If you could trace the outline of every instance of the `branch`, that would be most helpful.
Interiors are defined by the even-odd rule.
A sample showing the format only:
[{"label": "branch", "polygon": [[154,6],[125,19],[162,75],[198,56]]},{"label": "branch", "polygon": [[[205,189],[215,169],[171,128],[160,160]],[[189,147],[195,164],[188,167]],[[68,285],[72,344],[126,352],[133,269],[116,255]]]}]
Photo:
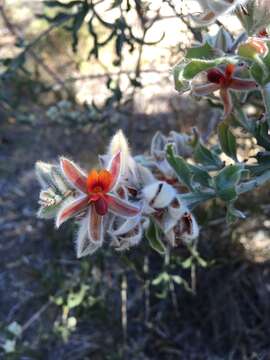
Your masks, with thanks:
[{"label": "branch", "polygon": [[[70,92],[63,81],[48,65],[44,63],[43,59],[35,53],[32,49],[33,46],[37,44],[40,39],[47,35],[53,30],[54,26],[52,26],[43,32],[35,39],[28,45],[26,47],[21,54],[27,53],[28,52],[31,57],[55,80],[57,84],[61,85],[66,91],[69,95],[71,93]],[[0,5],[0,12],[2,16],[4,22],[6,26],[10,32],[14,37],[20,41],[24,40],[23,36],[20,33],[18,28],[10,22],[6,13],[3,5]]]}]

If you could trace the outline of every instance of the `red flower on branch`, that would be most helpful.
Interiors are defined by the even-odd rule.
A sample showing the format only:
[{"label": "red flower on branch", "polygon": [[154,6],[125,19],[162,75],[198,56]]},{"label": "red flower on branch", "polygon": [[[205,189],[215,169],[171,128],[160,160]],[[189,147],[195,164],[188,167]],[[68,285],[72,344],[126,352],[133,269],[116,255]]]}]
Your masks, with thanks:
[{"label": "red flower on branch", "polygon": [[219,90],[221,99],[223,103],[224,109],[224,118],[228,117],[232,111],[233,105],[231,96],[230,91],[249,91],[257,88],[256,82],[248,79],[243,79],[233,76],[236,69],[236,65],[232,64],[228,64],[226,67],[224,72],[218,68],[214,68],[207,71],[207,76],[208,84],[200,85],[193,87],[193,92],[195,95],[202,96],[208,95],[218,90]]}]

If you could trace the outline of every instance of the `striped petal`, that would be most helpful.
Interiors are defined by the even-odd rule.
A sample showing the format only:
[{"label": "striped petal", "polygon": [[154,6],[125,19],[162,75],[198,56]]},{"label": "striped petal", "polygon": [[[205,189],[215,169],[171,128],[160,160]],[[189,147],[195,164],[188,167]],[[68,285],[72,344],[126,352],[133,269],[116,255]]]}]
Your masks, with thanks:
[{"label": "striped petal", "polygon": [[62,223],[75,216],[80,214],[83,211],[89,206],[88,202],[89,200],[87,196],[81,196],[70,202],[64,204],[62,208],[60,210],[57,215],[56,222],[56,228],[59,228]]},{"label": "striped petal", "polygon": [[76,253],[78,258],[80,258],[84,256],[93,254],[101,245],[102,244],[96,243],[94,243],[89,240],[88,231],[88,226],[89,220],[88,213],[81,221],[77,235],[76,242]]},{"label": "striped petal", "polygon": [[102,244],[104,235],[103,232],[103,216],[100,216],[96,211],[94,206],[91,206],[89,210],[88,219],[88,234],[90,241],[96,244]]},{"label": "striped petal", "polygon": [[130,203],[111,194],[108,194],[107,196],[109,208],[110,211],[116,215],[126,218],[127,217],[133,217],[139,214],[141,210],[141,209],[135,206],[130,204]]},{"label": "striped petal", "polygon": [[110,186],[110,190],[113,190],[117,186],[119,179],[121,175],[122,162],[122,158],[121,151],[117,152],[112,158],[110,162],[107,170],[111,173],[112,177],[112,180]]},{"label": "striped petal", "polygon": [[236,90],[242,91],[246,91],[254,89],[256,89],[258,86],[255,81],[249,80],[244,80],[239,78],[235,78],[235,77],[231,80],[230,87],[231,89]]},{"label": "striped petal", "polygon": [[223,103],[224,109],[224,118],[227,118],[230,114],[232,112],[233,106],[231,96],[228,89],[226,88],[227,89],[222,88],[221,90],[220,88],[220,96]]},{"label": "striped petal", "polygon": [[192,89],[192,93],[195,95],[199,96],[203,96],[208,95],[216,91],[220,88],[219,84],[213,83],[208,83],[203,85],[197,86]]},{"label": "striped petal", "polygon": [[76,165],[71,161],[66,158],[62,157],[61,159],[60,157],[60,163],[62,171],[69,183],[78,190],[84,193],[87,193],[87,177],[85,173]]}]

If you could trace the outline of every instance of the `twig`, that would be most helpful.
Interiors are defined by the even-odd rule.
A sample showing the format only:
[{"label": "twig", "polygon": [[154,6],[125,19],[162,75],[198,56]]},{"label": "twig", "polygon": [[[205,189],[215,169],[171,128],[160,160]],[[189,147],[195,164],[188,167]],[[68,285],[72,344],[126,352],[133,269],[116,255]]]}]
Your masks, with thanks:
[{"label": "twig", "polygon": [[123,345],[124,350],[126,348],[127,334],[127,278],[125,274],[124,274],[122,278],[121,287],[121,319],[122,323],[123,339],[124,347]]},{"label": "twig", "polygon": [[45,312],[47,309],[52,303],[52,299],[50,299],[32,316],[31,317],[22,327],[22,332],[25,332],[35,321],[39,319],[43,312]]},{"label": "twig", "polygon": [[[68,94],[70,94],[70,92],[63,81],[48,65],[44,63],[43,59],[35,53],[32,49],[33,46],[37,44],[38,41],[52,31],[53,27],[52,26],[42,33],[34,40],[28,45],[26,47],[21,54],[21,55],[27,52],[55,81],[65,89]],[[4,22],[6,26],[12,35],[16,37],[17,40],[22,41],[23,41],[23,37],[20,33],[18,28],[10,22],[6,13],[3,5],[0,5],[0,12],[2,16]]]}]

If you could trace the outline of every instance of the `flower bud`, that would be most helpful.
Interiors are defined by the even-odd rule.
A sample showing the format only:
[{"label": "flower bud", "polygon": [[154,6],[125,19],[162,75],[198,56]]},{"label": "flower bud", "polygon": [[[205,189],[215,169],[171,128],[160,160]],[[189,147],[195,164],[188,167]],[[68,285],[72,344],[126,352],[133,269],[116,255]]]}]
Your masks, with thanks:
[{"label": "flower bud", "polygon": [[238,48],[238,53],[240,56],[252,59],[258,55],[263,56],[267,55],[268,49],[268,48],[266,44],[262,39],[258,38],[249,38],[245,43],[241,44]]},{"label": "flower bud", "polygon": [[169,232],[165,234],[167,239],[172,246],[179,246],[181,242],[185,243],[186,244],[190,244],[194,241],[195,241],[199,234],[199,228],[197,223],[192,213],[188,212],[185,212],[181,218],[177,223],[174,228],[172,228]]},{"label": "flower bud", "polygon": [[175,197],[176,196],[176,192],[174,188],[165,182],[159,181],[158,183],[158,181],[154,183],[145,187],[144,188],[142,192],[143,192],[143,196],[147,203],[153,208],[155,208],[159,209],[167,207],[172,201]]},{"label": "flower bud", "polygon": [[114,156],[117,152],[121,151],[122,161],[122,167],[121,172],[122,176],[126,177],[127,176],[129,171],[134,172],[134,168],[135,166],[133,158],[131,157],[128,142],[122,130],[120,130],[116,132],[116,133],[112,138],[109,145],[108,154],[110,157]]}]

